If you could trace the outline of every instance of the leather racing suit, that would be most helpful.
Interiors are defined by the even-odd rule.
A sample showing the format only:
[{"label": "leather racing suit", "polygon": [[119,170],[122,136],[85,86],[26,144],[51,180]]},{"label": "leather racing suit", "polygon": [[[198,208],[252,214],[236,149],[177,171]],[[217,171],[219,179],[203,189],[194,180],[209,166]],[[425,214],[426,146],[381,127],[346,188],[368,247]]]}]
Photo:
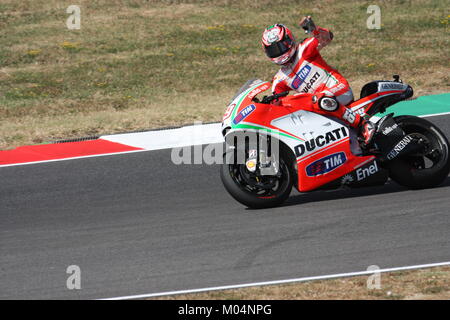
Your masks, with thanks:
[{"label": "leather racing suit", "polygon": [[[314,37],[307,38],[297,45],[297,50],[290,62],[283,65],[274,78],[272,84],[272,90],[274,94],[293,90],[299,93],[311,93],[315,94],[317,98],[312,111],[321,114],[334,116],[345,121],[352,127],[357,128],[361,123],[363,119],[360,115],[355,113],[351,109],[344,107],[354,100],[353,93],[347,81],[338,71],[327,64],[318,51],[326,46],[332,39],[333,35],[329,30],[318,27],[313,32]],[[335,97],[339,105],[336,110],[324,109],[316,102],[322,96],[329,97]]]}]

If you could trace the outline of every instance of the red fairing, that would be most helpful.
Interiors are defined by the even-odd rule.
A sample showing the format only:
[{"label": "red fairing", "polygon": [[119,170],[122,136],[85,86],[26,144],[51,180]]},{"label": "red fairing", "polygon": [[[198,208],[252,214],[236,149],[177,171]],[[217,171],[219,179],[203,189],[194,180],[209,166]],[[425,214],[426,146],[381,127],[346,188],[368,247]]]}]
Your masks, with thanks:
[{"label": "red fairing", "polygon": [[[325,148],[303,157],[297,157],[298,168],[298,187],[299,191],[304,192],[313,190],[343,176],[361,166],[370,160],[376,158],[372,156],[357,156],[352,153],[350,147],[350,141],[347,128],[341,127],[343,138],[344,132],[347,137],[339,140]],[[283,98],[280,105],[293,112],[300,110],[305,110],[329,116],[330,112],[322,110],[316,104],[312,103],[312,94],[300,94]],[[308,174],[307,170],[308,166],[316,166],[316,171]],[[336,112],[343,112],[342,108]],[[329,169],[333,170],[327,171]]]},{"label": "red fairing", "polygon": [[356,156],[351,152],[349,138],[337,142],[324,149],[303,158],[298,159],[298,190],[301,192],[305,192],[314,190],[347,174],[375,158],[374,156],[364,156],[362,157]]},{"label": "red fairing", "polygon": [[[367,162],[375,158],[372,156],[357,156],[352,153],[350,148],[349,129],[344,127],[339,128],[340,137],[336,142],[332,143],[325,148],[320,149],[313,153],[302,157],[297,157],[298,181],[298,190],[302,192],[311,191],[339,178],[361,166]],[[238,110],[238,113],[250,105],[255,105],[255,110],[245,118],[245,122],[257,124],[287,133],[297,138],[301,141],[305,142],[304,138],[296,136],[279,128],[272,126],[272,121],[300,110],[304,110],[329,115],[329,113],[322,110],[318,110],[316,105],[312,101],[312,94],[306,94],[294,95],[282,98],[279,105],[267,104],[263,104],[252,102],[249,96],[254,96],[252,92],[246,97]],[[254,92],[260,92],[259,88],[264,89],[266,85],[262,85]]]},{"label": "red fairing", "polygon": [[298,109],[300,109],[313,112],[319,114],[327,116],[333,116],[340,119],[347,117],[346,113],[350,111],[354,117],[354,119],[351,123],[347,120],[346,122],[353,127],[357,127],[361,120],[361,115],[357,113],[353,112],[342,106],[341,106],[335,111],[326,111],[322,109],[318,106],[318,100],[321,95],[316,95],[316,103],[312,103],[313,94],[298,94],[296,95],[288,96],[281,101],[281,105],[295,108],[296,105]]}]

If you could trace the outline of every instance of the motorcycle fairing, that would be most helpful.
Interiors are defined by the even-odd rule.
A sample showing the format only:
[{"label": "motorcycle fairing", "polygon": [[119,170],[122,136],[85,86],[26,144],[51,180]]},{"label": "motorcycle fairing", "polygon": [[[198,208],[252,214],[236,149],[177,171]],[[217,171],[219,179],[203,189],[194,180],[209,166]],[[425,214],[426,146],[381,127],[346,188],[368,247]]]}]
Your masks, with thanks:
[{"label": "motorcycle fairing", "polygon": [[353,154],[350,148],[350,142],[348,138],[334,143],[331,146],[325,147],[310,155],[297,160],[298,182],[298,189],[302,192],[311,191],[340,178],[356,170],[367,163],[375,159],[375,156],[357,156]]},{"label": "motorcycle fairing", "polygon": [[[259,82],[244,91],[233,100],[227,109],[222,124],[222,130],[229,129],[227,135],[237,131],[254,130],[267,132],[273,135],[277,133],[277,138],[282,141],[290,148],[297,158],[298,190],[302,192],[314,190],[351,172],[374,158],[373,156],[357,156],[352,153],[350,145],[349,129],[336,121],[318,114],[301,109],[302,103],[310,103],[311,98],[305,95],[305,99],[296,99],[299,103],[295,106],[281,106],[257,103],[252,100],[255,95],[270,88],[270,82]],[[331,155],[335,157],[326,158]]]},{"label": "motorcycle fairing", "polygon": [[[286,116],[275,119],[271,122],[271,126],[283,132],[288,132],[300,138],[300,142],[292,139],[287,139],[283,140],[293,151],[297,159],[298,187],[299,191],[310,191],[337,179],[354,170],[361,164],[375,157],[362,157],[356,156],[352,153],[349,132],[349,128],[330,118],[312,112],[300,110]],[[322,172],[316,171],[315,174],[311,174],[311,167],[316,163],[318,167],[322,165],[326,169]],[[332,164],[333,160],[337,162],[341,161],[337,167],[327,167],[328,164]],[[333,154],[337,154],[336,158],[325,159],[326,157]],[[323,162],[319,161],[323,158]]]},{"label": "motorcycle fairing", "polygon": [[246,84],[240,89],[238,94],[234,97],[229,105],[228,105],[222,120],[222,132],[227,129],[237,126],[233,121],[237,114],[243,110],[246,107],[252,104],[252,99],[258,94],[269,89],[271,86],[270,82],[266,82],[258,79],[254,79],[256,80],[251,81]]}]

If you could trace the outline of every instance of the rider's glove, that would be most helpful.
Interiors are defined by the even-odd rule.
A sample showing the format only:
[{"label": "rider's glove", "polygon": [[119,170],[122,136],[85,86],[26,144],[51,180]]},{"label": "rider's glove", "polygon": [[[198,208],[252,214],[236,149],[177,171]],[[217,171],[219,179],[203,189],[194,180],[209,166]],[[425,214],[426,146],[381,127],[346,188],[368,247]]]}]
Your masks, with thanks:
[{"label": "rider's glove", "polygon": [[305,33],[310,34],[316,29],[316,27],[311,17],[312,16],[306,16],[300,21],[300,25],[305,31]]},{"label": "rider's glove", "polygon": [[371,143],[374,135],[376,131],[376,125],[370,121],[366,120],[363,117],[361,121],[360,128],[359,139],[363,148],[367,148]]}]

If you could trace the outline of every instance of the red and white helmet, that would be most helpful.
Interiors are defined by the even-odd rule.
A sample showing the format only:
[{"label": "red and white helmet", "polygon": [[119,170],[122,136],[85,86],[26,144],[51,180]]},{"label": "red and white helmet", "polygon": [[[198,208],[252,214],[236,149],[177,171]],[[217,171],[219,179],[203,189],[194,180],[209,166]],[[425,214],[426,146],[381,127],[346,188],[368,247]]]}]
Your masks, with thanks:
[{"label": "red and white helmet", "polygon": [[275,63],[279,65],[282,65],[290,61],[295,53],[297,48],[294,37],[292,33],[288,28],[281,24],[275,24],[265,29],[263,33],[262,40],[262,45],[265,52],[268,57]]}]

